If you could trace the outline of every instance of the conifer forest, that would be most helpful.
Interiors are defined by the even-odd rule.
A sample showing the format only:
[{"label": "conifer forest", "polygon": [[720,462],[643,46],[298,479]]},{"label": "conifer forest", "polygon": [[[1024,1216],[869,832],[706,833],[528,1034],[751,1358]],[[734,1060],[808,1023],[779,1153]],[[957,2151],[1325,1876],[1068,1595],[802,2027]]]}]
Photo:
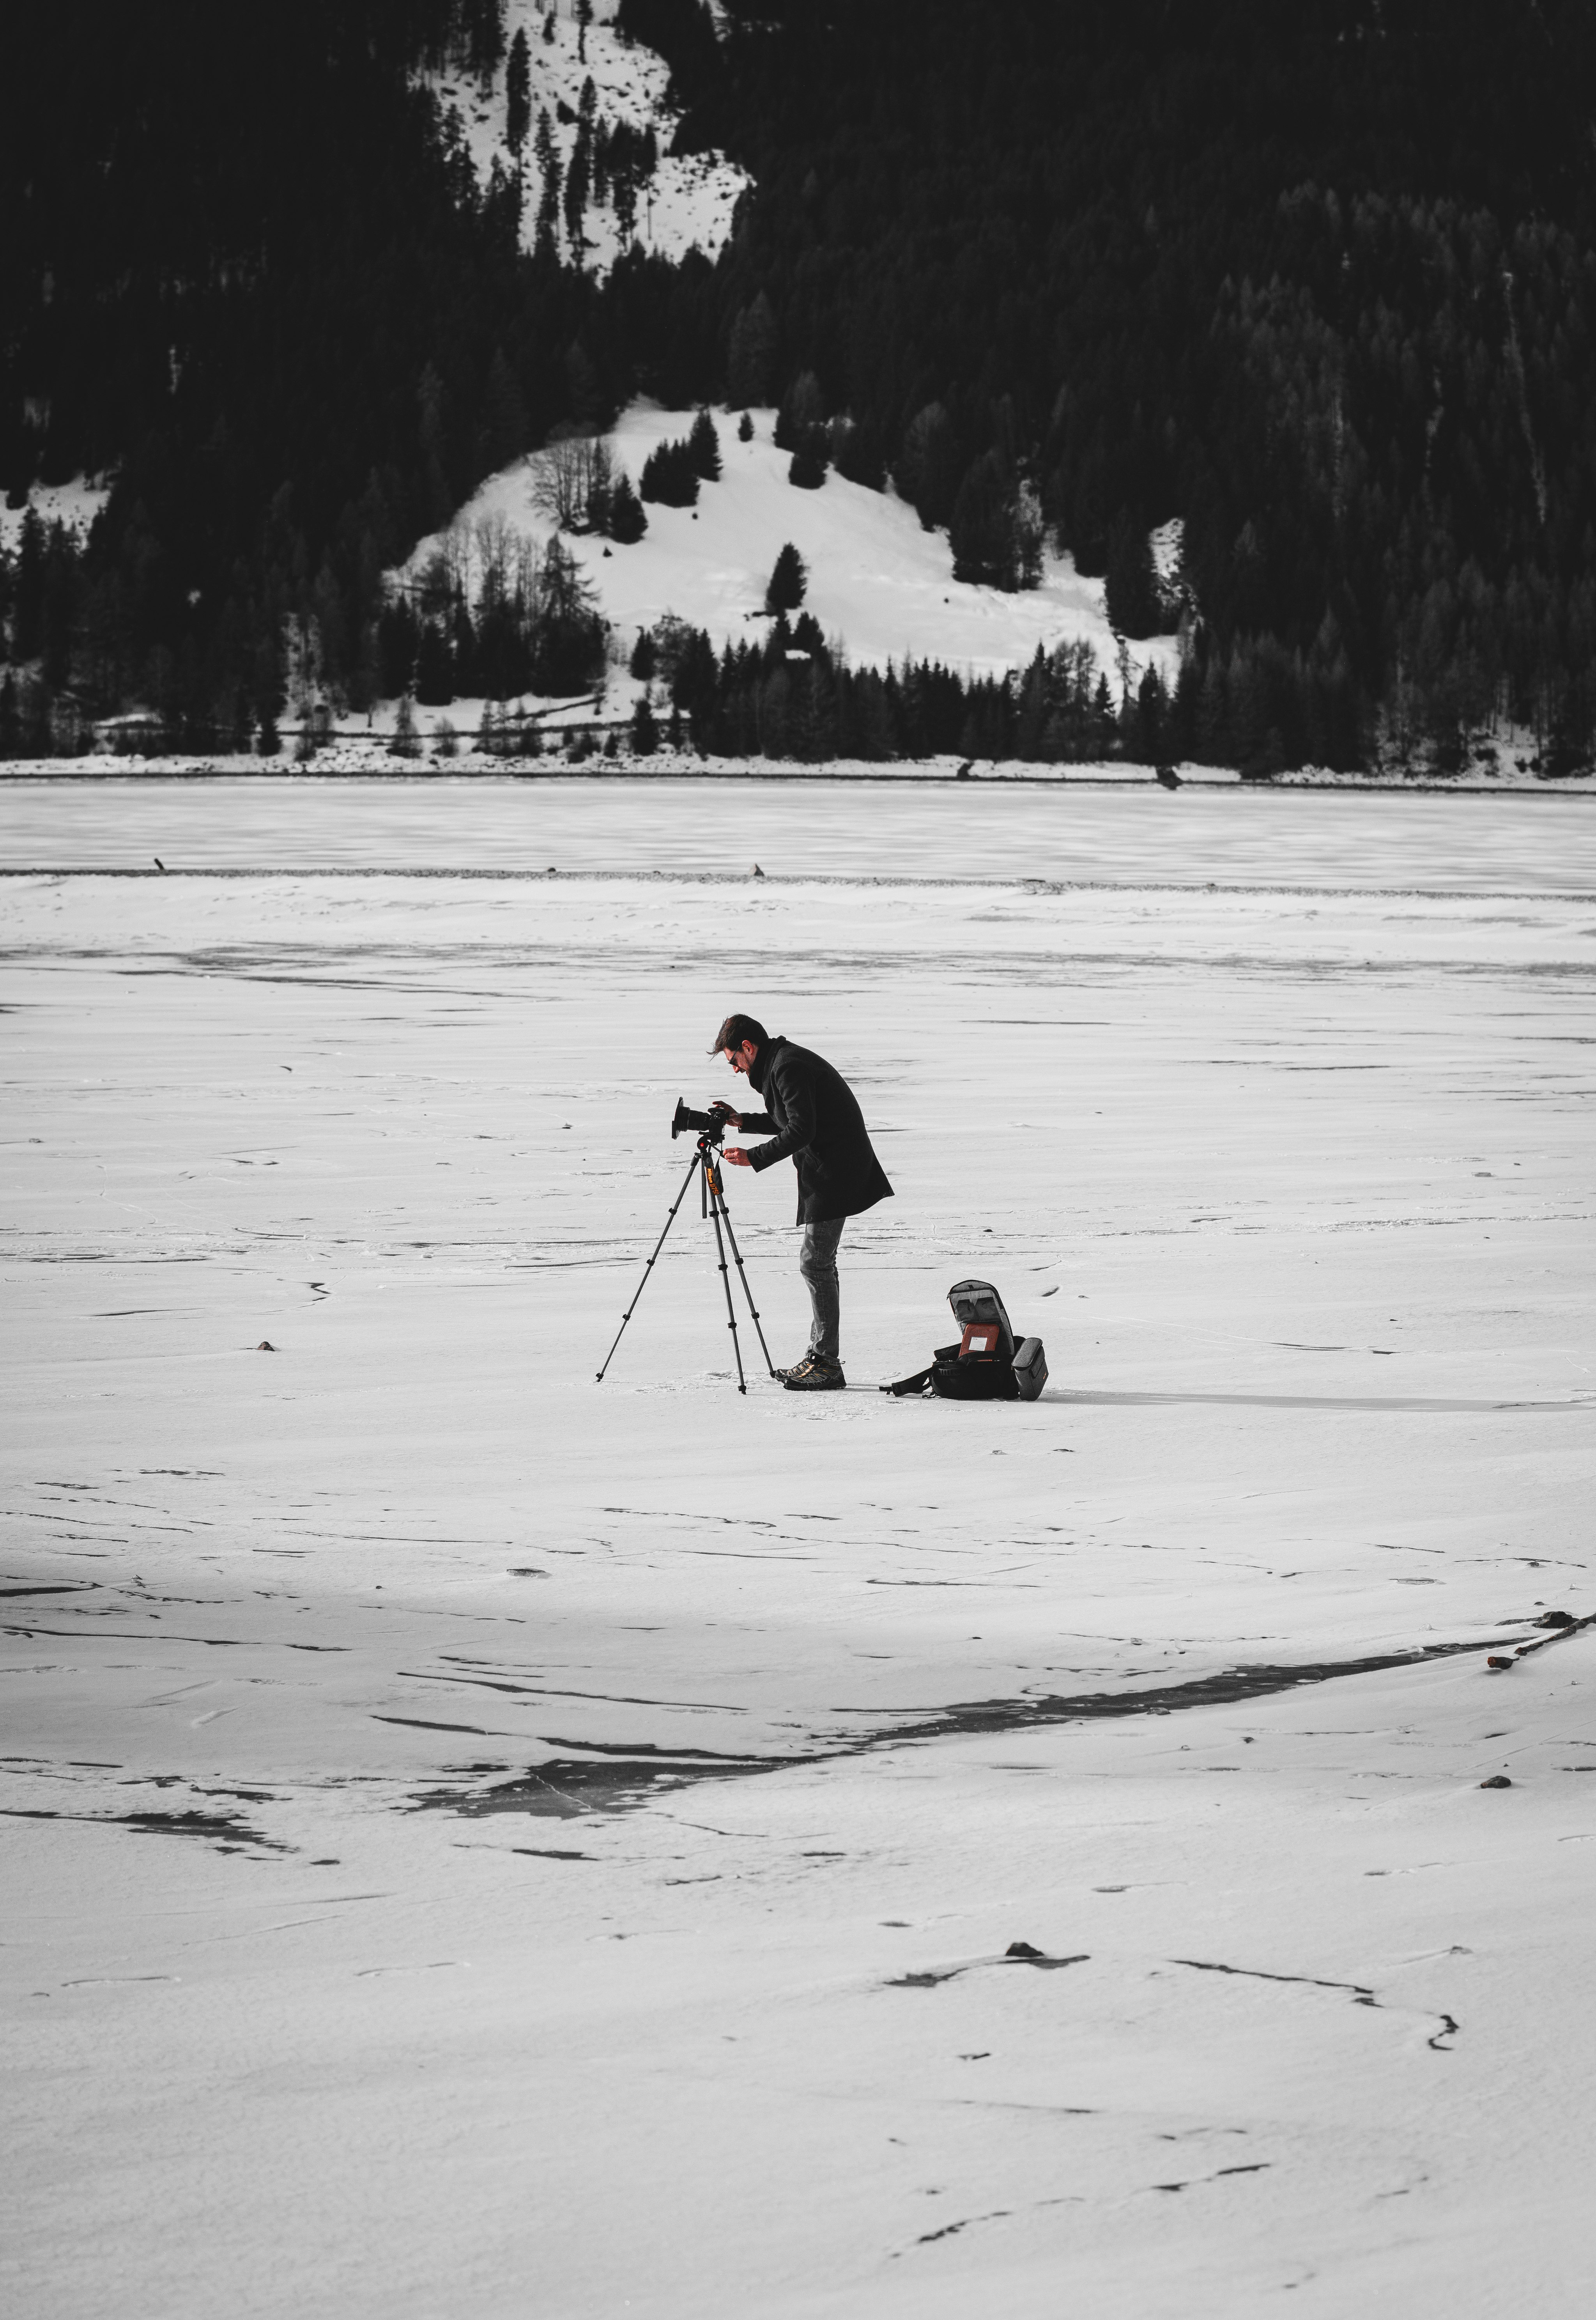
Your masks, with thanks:
[{"label": "conifer forest", "polygon": [[[690,503],[714,449],[695,412],[773,407],[797,491],[839,475],[901,497],[948,539],[956,583],[1025,590],[1047,545],[1102,581],[1119,635],[1181,634],[1180,679],[1126,690],[1065,648],[996,681],[924,665],[856,673],[816,648],[793,675],[785,630],[736,653],[668,639],[673,702],[694,746],[730,753],[1186,757],[1263,775],[1298,765],[1366,766],[1381,737],[1455,772],[1483,724],[1519,727],[1547,775],[1590,766],[1596,746],[1596,17],[1570,0],[622,0],[616,28],[669,62],[678,152],[723,151],[752,179],[719,257],[626,254],[603,276],[572,265],[549,231],[523,245],[519,154],[532,143],[523,46],[509,74],[512,148],[483,182],[433,85],[440,68],[491,76],[506,59],[503,0],[288,0],[267,12],[127,0],[113,11],[18,10],[5,40],[13,90],[0,172],[0,490],[22,519],[0,560],[0,754],[77,753],[95,720],[140,708],[184,748],[272,749],[298,655],[340,703],[579,689],[604,652],[603,624],[558,557],[475,600],[397,605],[385,576],[498,468],[551,440],[594,442],[634,395],[681,411],[680,435],[639,478],[602,478],[593,521],[635,539],[654,503]],[[560,192],[578,224],[597,177],[630,215],[657,158],[639,135],[595,136]],[[30,495],[86,474],[112,486],[86,537],[41,519]],[[1155,571],[1148,534],[1178,518],[1183,550],[1175,583]]]}]

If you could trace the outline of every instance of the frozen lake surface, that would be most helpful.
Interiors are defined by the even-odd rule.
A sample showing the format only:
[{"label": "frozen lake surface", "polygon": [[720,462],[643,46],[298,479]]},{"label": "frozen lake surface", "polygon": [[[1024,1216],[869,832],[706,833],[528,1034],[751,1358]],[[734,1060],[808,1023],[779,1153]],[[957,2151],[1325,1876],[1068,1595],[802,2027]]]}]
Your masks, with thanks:
[{"label": "frozen lake surface", "polygon": [[[1592,809],[1543,801],[552,784],[434,788],[284,784],[5,786],[7,860],[287,870],[294,875],[5,879],[4,1565],[8,2014],[14,2299],[32,2316],[604,2315],[1052,2318],[1061,2308],[1174,2320],[1388,2311],[1423,2320],[1581,2309],[1588,2296],[1589,1923],[1596,1886],[1596,1629],[1488,1669],[1591,1611]],[[845,1396],[736,1395],[708,1228],[685,1207],[603,1387],[594,1378],[688,1160],[667,1120],[728,1077],[702,1050],[734,1003],[834,1058],[856,1083],[897,1194],[843,1236]],[[947,1287],[975,1271],[1047,1342],[1052,1381],[1035,1407],[922,1405],[875,1393],[948,1337]],[[733,1214],[776,1360],[803,1340],[790,1175],[729,1178]]]},{"label": "frozen lake surface", "polygon": [[745,876],[756,860],[768,875],[1076,880],[1120,884],[1479,892],[1596,891],[1596,797],[1537,793],[1499,795],[1183,788],[853,779],[411,779],[252,776],[235,780],[8,780],[0,784],[0,867],[167,867],[545,870]]}]

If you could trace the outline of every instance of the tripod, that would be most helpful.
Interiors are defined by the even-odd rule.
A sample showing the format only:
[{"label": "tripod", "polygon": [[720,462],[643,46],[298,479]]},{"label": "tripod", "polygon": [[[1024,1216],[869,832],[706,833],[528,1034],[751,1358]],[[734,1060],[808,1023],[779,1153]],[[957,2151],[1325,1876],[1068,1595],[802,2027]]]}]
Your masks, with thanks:
[{"label": "tripod", "polygon": [[732,1228],[722,1183],[718,1134],[705,1133],[699,1135],[694,1156],[639,1285],[596,1380],[602,1382],[627,1324],[636,1308],[673,1222],[695,1174],[701,1177],[701,1214],[713,1218],[719,1261],[738,1370],[739,1391],[745,1394],[747,1390],[726,1258],[726,1245],[729,1241],[770,1374],[775,1374]]}]

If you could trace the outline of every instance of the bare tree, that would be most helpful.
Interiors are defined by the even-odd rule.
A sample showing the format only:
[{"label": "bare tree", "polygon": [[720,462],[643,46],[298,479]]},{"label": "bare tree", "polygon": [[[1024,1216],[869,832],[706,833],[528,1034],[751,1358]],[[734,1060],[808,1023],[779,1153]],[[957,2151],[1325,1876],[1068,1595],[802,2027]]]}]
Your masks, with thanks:
[{"label": "bare tree", "polygon": [[506,601],[511,594],[511,574],[519,536],[503,515],[494,514],[480,519],[473,529],[477,591],[483,612]]},{"label": "bare tree", "polygon": [[464,542],[457,528],[452,528],[440,538],[440,545],[413,575],[411,585],[413,601],[422,619],[445,619],[465,578]]},{"label": "bare tree", "polygon": [[536,541],[528,535],[516,531],[515,536],[515,558],[513,600],[523,606],[532,603],[537,589],[541,560]]},{"label": "bare tree", "polygon": [[558,530],[579,534],[603,530],[607,522],[614,480],[613,460],[607,438],[573,433],[552,441],[532,458],[530,493],[532,506],[554,522]]}]

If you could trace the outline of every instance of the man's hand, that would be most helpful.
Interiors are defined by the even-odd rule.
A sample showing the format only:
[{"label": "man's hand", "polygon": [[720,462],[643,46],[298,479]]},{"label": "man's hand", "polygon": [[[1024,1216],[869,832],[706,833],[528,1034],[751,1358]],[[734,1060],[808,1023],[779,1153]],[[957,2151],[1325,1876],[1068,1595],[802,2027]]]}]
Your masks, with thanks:
[{"label": "man's hand", "polygon": [[748,1167],[752,1165],[751,1156],[747,1149],[740,1147],[724,1147],[721,1156],[727,1164],[739,1166]]},{"label": "man's hand", "polygon": [[708,1108],[712,1113],[724,1119],[730,1125],[740,1128],[742,1124],[741,1116],[722,1100],[714,1100]]}]

